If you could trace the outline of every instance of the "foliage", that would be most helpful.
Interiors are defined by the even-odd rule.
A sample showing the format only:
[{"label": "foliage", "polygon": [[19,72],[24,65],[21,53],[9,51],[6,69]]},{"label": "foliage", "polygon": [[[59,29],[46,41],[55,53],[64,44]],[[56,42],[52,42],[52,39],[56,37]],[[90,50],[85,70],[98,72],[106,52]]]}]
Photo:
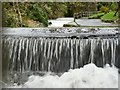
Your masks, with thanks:
[{"label": "foliage", "polygon": [[111,5],[111,9],[112,11],[116,11],[116,10],[118,7],[117,3],[115,2],[114,1]]},{"label": "foliage", "polygon": [[[21,27],[25,26],[26,27],[31,25],[31,23],[36,24],[37,24],[38,28],[40,26],[48,26],[48,19],[55,19],[59,17],[64,17],[65,13],[67,13],[67,9],[65,8],[67,8],[66,3],[50,2],[24,2],[25,3],[19,2],[3,2],[2,5],[3,11],[2,9],[3,13],[3,26],[6,27]],[[30,22],[30,25],[29,24]]]},{"label": "foliage", "polygon": [[99,13],[92,15],[87,18],[92,19],[97,19],[102,18],[100,17],[104,15],[104,13],[103,12],[99,12]]},{"label": "foliage", "polygon": [[97,18],[95,19],[100,18],[102,21],[107,22],[113,22],[117,20],[118,18],[118,13],[115,17],[115,11],[117,13],[118,4],[115,2],[100,2],[102,3],[98,3],[98,9],[99,7],[98,11],[99,9],[101,13],[95,14],[89,17],[91,19]]},{"label": "foliage", "polygon": [[66,3],[61,3],[63,2],[59,3],[61,2],[49,2],[44,4],[46,5],[44,6],[43,6],[45,11],[47,14],[49,19],[55,19],[59,17],[64,17],[65,13],[67,12],[67,8]]},{"label": "foliage", "polygon": [[99,3],[93,2],[36,2],[38,3],[34,2],[4,2],[2,3],[3,23],[3,27],[41,27],[39,26],[43,27],[44,25],[44,27],[48,26],[49,22],[47,21],[50,19],[55,19],[61,17],[73,17],[74,13],[84,12],[89,11],[95,11],[97,10],[96,5],[98,5],[102,13],[98,13],[98,14],[90,16],[89,18],[100,18],[103,14],[103,13],[107,13],[111,10],[112,11],[116,11],[117,7],[117,3],[113,2],[107,3],[109,2],[103,2]]},{"label": "foliage", "polygon": [[37,21],[41,22],[46,26],[48,26],[48,18],[46,12],[44,12],[40,6],[38,5],[40,4],[34,4],[28,7],[29,10],[27,12],[28,15],[27,16],[35,21]]},{"label": "foliage", "polygon": [[100,9],[101,12],[108,13],[109,12],[109,8],[104,6],[103,5]]},{"label": "foliage", "polygon": [[[3,3],[3,5],[2,6],[6,8],[1,8],[4,10],[2,12],[3,16],[2,14],[3,18],[2,17],[3,21],[2,23],[4,27],[11,26],[9,27],[14,27],[18,24],[16,23],[16,24],[12,22],[16,22],[19,20],[17,19],[16,18],[17,14],[15,13],[10,13],[15,11],[13,10],[15,9],[11,9],[12,5],[11,7],[12,3]],[[20,25],[18,25],[18,26],[19,26]]]},{"label": "foliage", "polygon": [[118,19],[118,13],[115,17],[114,14],[116,13],[112,11],[108,13],[101,17],[101,20],[105,22],[113,22]]},{"label": "foliage", "polygon": [[95,3],[91,2],[68,2],[66,3],[67,7],[67,13],[64,15],[67,17],[73,17],[74,13],[84,12],[89,11],[96,11],[96,7]]}]

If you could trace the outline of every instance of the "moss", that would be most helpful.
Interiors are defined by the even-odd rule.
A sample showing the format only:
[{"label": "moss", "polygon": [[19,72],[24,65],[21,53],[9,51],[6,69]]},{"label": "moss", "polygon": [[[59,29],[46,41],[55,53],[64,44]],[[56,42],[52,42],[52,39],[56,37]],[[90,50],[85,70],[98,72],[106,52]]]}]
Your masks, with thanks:
[{"label": "moss", "polygon": [[113,22],[118,19],[118,13],[115,17],[114,14],[116,13],[112,11],[108,13],[101,17],[101,20],[105,22]]},{"label": "moss", "polygon": [[64,24],[63,27],[79,27],[77,25],[69,24]]},{"label": "moss", "polygon": [[101,13],[100,11],[100,13],[92,15],[87,18],[92,19],[97,19],[101,18],[102,15],[103,17],[104,13]]}]

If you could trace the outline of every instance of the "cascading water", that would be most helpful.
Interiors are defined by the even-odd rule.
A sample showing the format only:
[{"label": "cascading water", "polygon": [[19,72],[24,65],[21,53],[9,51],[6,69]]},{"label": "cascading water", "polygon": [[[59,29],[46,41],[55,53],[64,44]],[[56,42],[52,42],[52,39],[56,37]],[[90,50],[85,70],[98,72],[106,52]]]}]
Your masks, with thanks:
[{"label": "cascading water", "polygon": [[108,64],[112,65],[113,64],[117,66],[119,65],[118,61],[119,59],[120,43],[120,39],[116,38],[115,40],[114,38],[108,39],[84,39],[79,39],[73,38],[75,39],[67,38],[25,38],[21,37],[17,38],[13,37],[6,37],[4,38],[3,39],[3,52],[7,50],[5,50],[7,48],[8,51],[7,51],[8,55],[3,55],[5,59],[8,58],[9,62],[8,61],[9,70],[12,71],[21,71],[19,72],[26,71],[45,71],[60,72],[64,72],[71,68],[77,68],[81,67],[86,64],[90,63],[94,63],[98,66],[105,66],[103,65]]},{"label": "cascading water", "polygon": [[[7,36],[3,36],[2,43],[3,55],[3,77],[9,71],[10,73],[17,72],[22,73],[27,71],[29,72],[33,71],[49,72],[59,73],[63,73],[69,70],[69,69],[73,69],[82,67],[87,64],[92,63],[99,67],[103,67],[105,64],[114,65],[119,68],[120,68],[120,54],[119,56],[120,50],[120,39],[118,38],[101,38],[99,37],[95,38],[91,38],[91,37],[86,39],[82,38],[78,38],[62,37],[56,38],[58,37],[27,37]],[[15,79],[15,74],[14,77]]]}]

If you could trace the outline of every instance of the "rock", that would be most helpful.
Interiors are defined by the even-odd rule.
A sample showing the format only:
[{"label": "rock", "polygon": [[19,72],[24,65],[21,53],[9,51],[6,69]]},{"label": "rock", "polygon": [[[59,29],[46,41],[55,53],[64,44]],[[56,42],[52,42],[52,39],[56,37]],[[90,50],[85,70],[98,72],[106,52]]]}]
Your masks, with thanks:
[{"label": "rock", "polygon": [[63,27],[79,27],[77,25],[69,24],[64,24]]},{"label": "rock", "polygon": [[51,22],[47,23],[50,25],[53,23]]},{"label": "rock", "polygon": [[71,39],[75,39],[73,38],[79,39],[79,37],[75,36],[71,36]]}]

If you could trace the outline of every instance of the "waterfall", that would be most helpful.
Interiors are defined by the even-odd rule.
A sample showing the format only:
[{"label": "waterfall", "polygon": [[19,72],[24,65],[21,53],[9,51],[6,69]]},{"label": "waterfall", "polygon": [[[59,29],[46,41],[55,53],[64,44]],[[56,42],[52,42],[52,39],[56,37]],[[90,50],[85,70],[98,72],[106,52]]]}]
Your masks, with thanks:
[{"label": "waterfall", "polygon": [[60,72],[64,72],[70,69],[79,68],[89,63],[95,63],[97,66],[102,67],[106,64],[114,65],[120,68],[120,44],[120,39],[118,38],[111,38],[107,39],[99,38],[90,38],[86,39],[78,38],[47,38],[37,37],[33,38],[23,37],[13,37],[5,36],[7,37],[3,37],[3,46],[2,44],[3,52],[3,60],[4,58],[7,62],[8,60],[8,70],[11,71],[16,71],[20,72],[29,71],[43,71]]}]

